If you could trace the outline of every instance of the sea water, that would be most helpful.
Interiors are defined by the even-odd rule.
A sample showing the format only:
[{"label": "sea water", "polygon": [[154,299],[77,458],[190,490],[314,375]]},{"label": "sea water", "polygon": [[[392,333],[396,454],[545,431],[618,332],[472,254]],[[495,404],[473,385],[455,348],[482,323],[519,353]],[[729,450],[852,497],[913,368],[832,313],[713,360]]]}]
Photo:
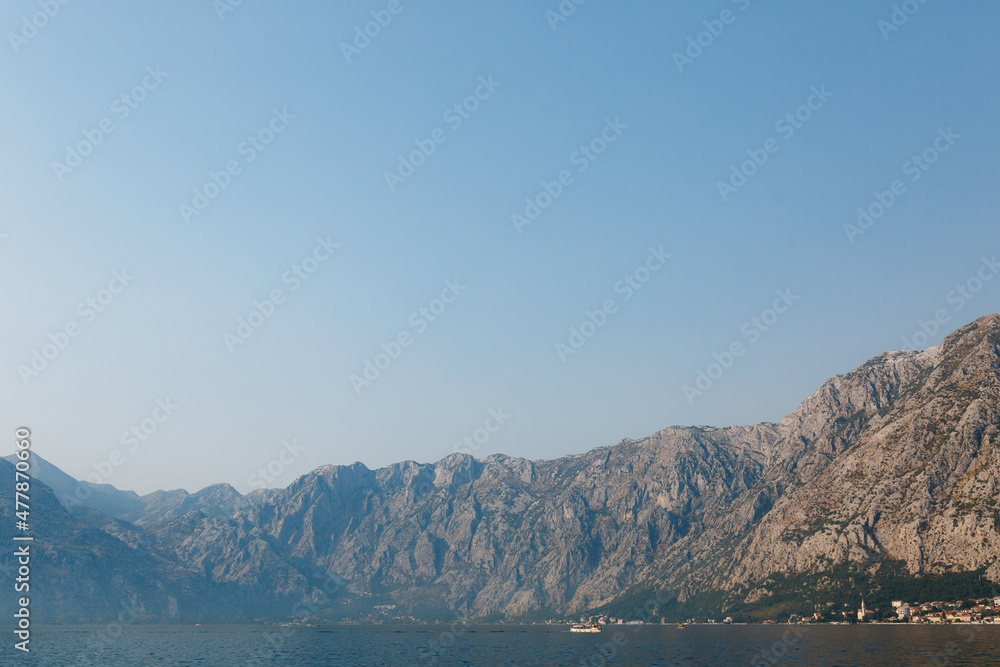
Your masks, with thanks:
[{"label": "sea water", "polygon": [[570,633],[567,626],[459,625],[346,626],[342,625],[313,627],[277,626],[52,626],[33,629],[29,655],[13,648],[12,635],[3,651],[3,664],[56,666],[237,665],[436,667],[458,666],[496,667],[701,666],[758,665],[819,666],[886,665],[942,667],[946,665],[1000,665],[1000,625],[952,625],[937,627],[901,625],[834,626],[826,625],[692,625],[683,630],[674,626],[607,625],[601,634]]}]

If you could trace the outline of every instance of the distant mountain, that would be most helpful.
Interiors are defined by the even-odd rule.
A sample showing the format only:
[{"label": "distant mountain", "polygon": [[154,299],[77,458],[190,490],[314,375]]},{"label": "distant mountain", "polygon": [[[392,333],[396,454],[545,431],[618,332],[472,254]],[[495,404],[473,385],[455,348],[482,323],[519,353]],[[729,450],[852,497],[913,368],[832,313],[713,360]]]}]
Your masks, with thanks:
[{"label": "distant mountain", "polygon": [[123,515],[121,518],[143,525],[171,521],[193,511],[202,512],[205,516],[216,519],[225,519],[231,516],[239,509],[249,505],[250,501],[228,484],[215,484],[193,494],[182,490],[158,491],[142,496],[139,500],[142,504],[141,508]]},{"label": "distant mountain", "polygon": [[[181,489],[169,491],[156,491],[141,497],[132,491],[123,491],[109,484],[96,484],[75,479],[36,453],[30,459],[32,477],[50,488],[64,508],[74,511],[84,508],[95,509],[109,517],[142,525],[175,519],[188,512],[198,510],[211,517],[224,518],[231,516],[237,509],[249,505],[252,497],[266,497],[266,493],[245,497],[228,484],[216,484],[193,494]],[[17,459],[13,454],[3,458],[13,464]]]},{"label": "distant mountain", "polygon": [[[78,481],[35,453],[31,458],[31,476],[49,487],[56,495],[60,503],[65,507],[69,508],[82,506],[91,507],[111,517],[122,517],[131,513],[140,512],[144,506],[138,495],[131,491],[121,491],[108,484],[94,484],[84,481]],[[12,463],[17,460],[13,454],[3,458]]]},{"label": "distant mountain", "polygon": [[[375,605],[396,604],[399,612],[433,619],[452,612],[479,618],[549,616],[628,608],[652,600],[655,614],[673,616],[699,611],[753,616],[806,600],[880,594],[949,577],[967,587],[991,587],[1000,575],[1000,316],[988,316],[954,333],[939,346],[920,352],[888,352],[825,384],[779,423],[720,428],[673,427],[650,436],[547,462],[496,455],[480,460],[458,453],[433,464],[406,462],[373,471],[362,465],[320,467],[284,489],[245,496],[222,484],[195,493],[159,492],[139,498],[116,490],[106,495],[142,505],[105,504],[67,510],[45,491],[39,493],[46,523],[38,525],[39,578],[54,583],[38,602],[49,619],[73,620],[109,618],[124,599],[141,608],[144,620],[292,617],[304,597],[335,580],[333,597],[323,596],[322,615],[332,619],[374,613]],[[9,531],[13,475],[0,469],[2,529]],[[68,480],[40,465],[38,480],[65,491]]]},{"label": "distant mountain", "polygon": [[[215,593],[198,587],[199,582],[172,559],[164,557],[136,543],[144,539],[130,526],[88,508],[75,517],[59,503],[53,491],[44,484],[34,481],[29,492],[31,544],[29,590],[21,592],[30,595],[32,619],[41,622],[84,622],[116,619],[124,607],[135,603],[141,611],[137,617],[149,620],[190,617],[208,612],[206,594],[209,600]],[[0,504],[0,540],[14,546],[14,466],[6,460],[0,460],[0,479],[4,488]],[[19,566],[12,547],[0,553],[0,569],[6,581],[13,581]],[[2,602],[5,611],[13,610],[13,595]],[[178,608],[178,600],[184,600],[184,610]]]}]

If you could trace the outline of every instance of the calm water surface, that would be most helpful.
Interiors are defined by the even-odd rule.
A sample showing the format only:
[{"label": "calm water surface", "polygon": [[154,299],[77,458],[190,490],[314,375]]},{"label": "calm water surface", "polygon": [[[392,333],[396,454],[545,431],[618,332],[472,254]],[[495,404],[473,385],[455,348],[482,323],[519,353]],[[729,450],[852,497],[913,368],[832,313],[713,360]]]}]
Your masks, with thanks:
[{"label": "calm water surface", "polygon": [[33,633],[30,656],[4,646],[4,664],[57,666],[98,665],[122,666],[185,665],[389,666],[566,667],[594,666],[641,667],[649,666],[810,665],[836,666],[865,665],[935,666],[954,665],[1000,665],[1000,626],[911,627],[907,626],[692,626],[684,630],[671,626],[609,626],[600,635],[570,634],[564,626],[439,626],[336,626],[309,628],[283,628],[268,626],[134,626],[110,629],[105,626],[64,626],[39,628]]}]

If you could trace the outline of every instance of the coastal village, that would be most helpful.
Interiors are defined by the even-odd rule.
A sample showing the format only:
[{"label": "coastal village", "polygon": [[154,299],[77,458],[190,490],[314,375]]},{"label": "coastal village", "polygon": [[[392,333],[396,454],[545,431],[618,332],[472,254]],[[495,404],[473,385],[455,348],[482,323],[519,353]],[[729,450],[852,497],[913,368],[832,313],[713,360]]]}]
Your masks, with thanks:
[{"label": "coastal village", "polygon": [[[784,622],[791,624],[829,624],[844,625],[860,623],[883,624],[1000,624],[1000,595],[967,600],[920,602],[892,601],[890,606],[882,608],[868,608],[863,598],[860,607],[856,609],[830,602],[810,615],[791,614]],[[603,616],[595,618],[585,616],[580,619],[582,624],[596,622],[601,625],[646,624],[641,621]],[[743,625],[729,616],[721,620],[692,618],[679,625],[683,626],[699,624],[720,625]],[[770,625],[780,622],[775,620],[763,620],[761,624]],[[662,625],[674,625],[661,618]],[[558,624],[566,622],[554,620],[547,623]]]},{"label": "coastal village", "polygon": [[891,608],[884,609],[874,608],[867,608],[863,599],[859,609],[853,610],[837,609],[835,603],[828,603],[826,611],[816,611],[810,616],[791,615],[789,623],[828,623],[832,622],[941,624],[950,623],[1000,624],[1000,596],[969,600],[918,602],[913,603],[900,600],[891,601]]},{"label": "coastal village", "polygon": [[[1000,594],[991,597],[949,601],[913,602],[895,600],[887,605],[869,608],[862,598],[859,607],[831,602],[821,605],[811,614],[792,614],[779,620],[756,621],[766,625],[781,623],[800,624],[831,624],[844,625],[860,623],[885,624],[1000,624]],[[373,607],[373,612],[354,619],[353,622],[381,624],[386,623],[422,623],[420,619],[405,613],[394,604],[380,604]],[[580,624],[615,625],[678,625],[664,618],[657,620],[601,615],[585,615],[579,618]],[[731,617],[720,619],[700,617],[688,619],[679,625],[738,625],[745,624]],[[544,621],[535,621],[528,624],[561,625],[576,623],[573,619],[552,618]],[[518,621],[493,620],[493,623],[505,624]],[[467,619],[461,618],[458,622],[467,623]],[[437,619],[435,623],[448,622]],[[352,623],[343,619],[339,622]]]}]

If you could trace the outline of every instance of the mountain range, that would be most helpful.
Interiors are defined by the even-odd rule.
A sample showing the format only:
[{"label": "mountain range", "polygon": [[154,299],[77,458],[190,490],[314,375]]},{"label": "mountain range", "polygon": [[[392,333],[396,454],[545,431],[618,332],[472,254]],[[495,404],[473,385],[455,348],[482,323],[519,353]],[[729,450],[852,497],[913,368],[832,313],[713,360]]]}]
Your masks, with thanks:
[{"label": "mountain range", "polygon": [[[751,618],[812,604],[953,586],[971,593],[992,590],[1000,570],[1000,314],[974,321],[926,351],[887,351],[849,373],[831,378],[780,422],[728,427],[670,427],[652,435],[553,460],[534,461],[497,454],[481,459],[458,453],[432,464],[407,461],[373,471],[362,465],[322,466],[281,489],[255,491],[245,496],[223,483],[196,492],[160,491],[145,496],[76,480],[35,454],[31,497],[33,523],[32,608],[36,618],[48,622],[93,622],[114,619],[127,607],[138,622],[214,622],[295,618],[304,600],[325,589],[313,615],[330,620],[399,616],[430,620],[447,617],[488,620],[547,618],[644,608],[657,617],[722,614]],[[0,539],[11,540],[14,524],[14,466],[0,459]],[[17,565],[9,552],[0,559],[0,568],[9,576]]]}]

